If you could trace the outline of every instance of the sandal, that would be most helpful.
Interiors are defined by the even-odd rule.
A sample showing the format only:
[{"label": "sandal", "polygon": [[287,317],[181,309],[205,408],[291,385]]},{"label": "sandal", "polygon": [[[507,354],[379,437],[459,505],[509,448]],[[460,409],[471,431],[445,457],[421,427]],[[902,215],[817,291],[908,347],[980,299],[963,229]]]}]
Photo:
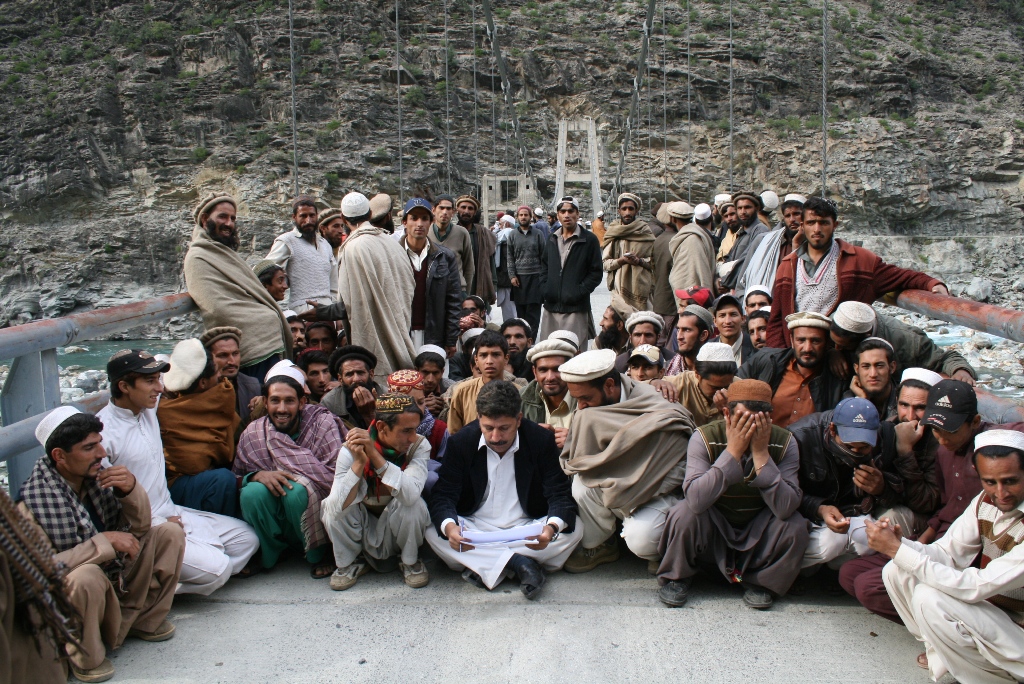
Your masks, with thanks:
[{"label": "sandal", "polygon": [[235,575],[236,578],[241,579],[248,579],[263,572],[262,560],[261,560],[259,552],[250,559],[245,567]]},{"label": "sandal", "polygon": [[916,660],[916,664],[923,669],[928,670],[929,666],[927,655],[926,653],[922,653],[917,656]]},{"label": "sandal", "polygon": [[[311,578],[318,580],[329,578],[337,568],[333,558],[329,560],[323,560],[311,566],[310,571]],[[325,574],[318,574],[322,572]]]}]

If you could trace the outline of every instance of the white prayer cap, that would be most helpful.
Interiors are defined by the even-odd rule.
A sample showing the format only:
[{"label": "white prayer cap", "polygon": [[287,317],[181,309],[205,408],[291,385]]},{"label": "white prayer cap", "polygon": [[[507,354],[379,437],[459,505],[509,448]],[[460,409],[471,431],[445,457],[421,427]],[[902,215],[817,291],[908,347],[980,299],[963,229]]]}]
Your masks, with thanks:
[{"label": "white prayer cap", "polygon": [[712,216],[711,206],[705,203],[700,203],[694,209],[694,219],[704,221]]},{"label": "white prayer cap", "polygon": [[568,343],[575,348],[576,352],[574,353],[578,353],[580,344],[578,336],[574,332],[567,330],[556,330],[549,334],[547,338],[549,340],[560,340]]},{"label": "white prayer cap", "polygon": [[171,357],[163,353],[159,353],[154,355],[154,359],[162,363],[170,364]]},{"label": "white prayer cap", "polygon": [[1015,430],[998,429],[982,431],[976,436],[974,446],[976,452],[985,447],[995,446],[1006,447],[1014,449],[1024,453],[1024,434]]},{"label": "white prayer cap", "polygon": [[757,309],[760,311],[767,312],[765,313],[770,313],[773,307],[769,306],[764,306]]},{"label": "white prayer cap", "polygon": [[180,392],[190,387],[201,376],[207,365],[207,351],[198,338],[189,338],[176,344],[170,357],[171,369],[164,374],[163,381],[165,389],[172,392]]},{"label": "white prayer cap", "polygon": [[698,352],[695,361],[722,362],[734,362],[735,360],[731,345],[719,342],[710,342],[703,345]]},{"label": "white prayer cap", "polygon": [[783,204],[794,202],[802,205],[807,203],[807,199],[805,196],[798,194],[794,193],[786,194],[783,200]]},{"label": "white prayer cap", "polygon": [[785,320],[789,331],[799,327],[811,327],[829,330],[831,325],[830,319],[822,314],[815,312],[799,312],[788,315]]},{"label": "white prayer cap", "polygon": [[576,347],[565,340],[557,339],[548,339],[538,343],[528,350],[526,356],[528,362],[532,364],[537,360],[548,357],[555,356],[570,359],[576,355],[577,351]]},{"label": "white prayer cap", "polygon": [[714,204],[718,207],[732,202],[732,195],[728,193],[723,193],[715,196],[714,200]]},{"label": "white prayer cap", "polygon": [[354,218],[364,216],[371,213],[370,203],[367,197],[361,193],[355,192],[350,192],[343,197],[341,204],[341,209],[344,216],[350,218]]},{"label": "white prayer cap", "polygon": [[429,352],[437,355],[444,359],[448,356],[445,350],[439,346],[430,344],[423,344],[417,351],[417,357],[421,354]]},{"label": "white prayer cap", "polygon": [[889,341],[877,336],[871,336],[873,337],[868,337],[862,342],[872,341],[884,344],[895,356],[895,350],[893,346]]},{"label": "white prayer cap", "polygon": [[498,222],[503,223],[511,227],[515,227],[517,224],[517,220],[510,214],[505,214]]},{"label": "white prayer cap", "polygon": [[298,313],[293,310],[283,310],[283,315],[286,320],[293,318],[297,318]]},{"label": "white prayer cap", "polygon": [[265,377],[264,384],[273,377],[280,376],[288,377],[294,380],[303,387],[304,391],[308,394],[310,390],[306,384],[306,379],[305,375],[301,369],[289,360],[282,360],[273,366],[268,372]]},{"label": "white prayer cap", "polygon": [[760,293],[766,295],[772,301],[772,295],[771,290],[767,287],[763,285],[752,285],[746,289],[744,296],[744,300],[750,295],[754,293]]},{"label": "white prayer cap", "polygon": [[857,334],[865,334],[872,330],[876,319],[874,310],[870,305],[856,301],[847,301],[840,304],[832,316],[832,321],[841,329]]},{"label": "white prayer cap", "polygon": [[615,367],[616,353],[610,349],[600,349],[583,352],[560,366],[559,371],[564,381],[568,383],[582,383],[600,378],[612,371]]},{"label": "white prayer cap", "polygon": [[916,380],[924,383],[931,387],[943,379],[941,375],[933,371],[927,369],[916,367],[911,368],[906,368],[901,375],[901,383],[910,380]]},{"label": "white prayer cap", "polygon": [[45,447],[47,441],[53,432],[65,422],[69,418],[74,415],[81,414],[80,410],[72,406],[59,406],[46,414],[37,426],[35,430],[35,435],[40,444]]},{"label": "white prayer cap", "polygon": [[596,215],[596,218],[603,218],[605,213],[602,209],[601,211],[598,211]]},{"label": "white prayer cap", "polygon": [[544,215],[544,211],[542,207],[536,207],[534,210],[534,214],[539,217],[543,217]]},{"label": "white prayer cap", "polygon": [[764,209],[767,212],[774,211],[779,205],[779,197],[773,190],[765,190],[760,194]]},{"label": "white prayer cap", "polygon": [[686,219],[692,217],[694,213],[694,208],[689,203],[681,201],[669,203],[667,209],[669,216]]},{"label": "white prayer cap", "polygon": [[649,323],[653,324],[659,334],[663,330],[665,325],[664,318],[660,315],[652,311],[638,311],[628,317],[625,325],[627,332],[631,333],[633,328],[640,323]]},{"label": "white prayer cap", "polygon": [[481,334],[486,328],[471,328],[462,333],[461,340],[464,346]]}]

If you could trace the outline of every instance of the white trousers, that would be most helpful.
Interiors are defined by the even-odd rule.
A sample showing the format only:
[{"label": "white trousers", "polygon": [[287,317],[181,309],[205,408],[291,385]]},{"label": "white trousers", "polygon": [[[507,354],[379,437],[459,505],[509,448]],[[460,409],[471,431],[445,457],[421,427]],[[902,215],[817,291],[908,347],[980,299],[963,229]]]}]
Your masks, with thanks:
[{"label": "white trousers", "polygon": [[511,292],[511,288],[500,288],[496,290],[496,305],[500,308],[502,315],[502,322],[506,321],[517,316],[517,311],[516,304],[512,301]]},{"label": "white trousers", "polygon": [[[430,525],[425,534],[426,541],[441,560],[453,570],[468,568],[479,575],[488,589],[493,589],[512,573],[506,569],[508,562],[515,553],[535,559],[547,572],[559,571],[582,538],[583,532],[578,520],[573,533],[562,533],[543,550],[534,550],[525,547],[526,541],[511,543],[507,546],[497,547],[482,547],[460,552],[452,548],[447,539],[439,535],[434,526]],[[484,525],[479,525],[471,518],[464,518],[468,526],[475,529],[489,529]],[[521,524],[545,523],[547,518],[543,518]]]},{"label": "white trousers", "polygon": [[920,641],[924,642],[931,673],[936,681],[949,672],[960,682],[975,684],[991,684],[1024,681],[1024,628],[1014,623],[1007,613],[987,601],[966,603],[920,582],[915,576],[890,561],[883,569],[884,584],[895,607],[910,632]]},{"label": "white trousers", "polygon": [[622,521],[622,536],[631,552],[646,560],[659,560],[658,548],[669,510],[680,500],[671,494],[655,497],[626,517],[621,511],[606,508],[601,499],[599,491],[588,487],[582,483],[579,477],[573,477],[572,482],[572,494],[579,507],[577,527],[582,524],[584,530],[582,545],[585,549],[596,548],[610,538],[615,531],[617,519]]},{"label": "white trousers", "polygon": [[860,556],[874,553],[867,545],[864,524],[867,520],[873,521],[887,518],[894,524],[898,524],[905,535],[914,529],[914,514],[910,509],[903,506],[896,506],[878,514],[877,518],[872,516],[859,516],[850,518],[850,525],[846,533],[836,533],[823,524],[811,524],[810,537],[802,562],[802,569],[827,563],[831,569],[837,569],[847,561]]},{"label": "white trousers", "polygon": [[209,595],[226,583],[231,576],[241,571],[259,548],[258,538],[252,527],[244,521],[227,516],[180,507],[186,538],[186,544],[178,586],[175,593]]},{"label": "white trousers", "polygon": [[419,549],[423,542],[425,528],[431,524],[425,501],[419,496],[411,507],[403,505],[396,499],[392,499],[378,517],[368,511],[363,503],[352,504],[338,516],[325,517],[325,526],[334,548],[335,562],[340,569],[351,565],[362,552],[371,560],[385,560],[400,554],[402,564],[413,565],[418,561]]}]

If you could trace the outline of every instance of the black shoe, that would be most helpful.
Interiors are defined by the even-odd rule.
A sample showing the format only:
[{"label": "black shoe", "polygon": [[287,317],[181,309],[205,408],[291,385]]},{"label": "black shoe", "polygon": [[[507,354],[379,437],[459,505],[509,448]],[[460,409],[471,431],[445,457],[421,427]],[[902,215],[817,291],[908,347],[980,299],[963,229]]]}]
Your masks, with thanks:
[{"label": "black shoe", "polygon": [[744,591],[743,600],[746,605],[757,610],[767,610],[774,604],[774,595],[769,591],[759,586],[747,584]]},{"label": "black shoe", "polygon": [[473,571],[467,568],[461,574],[462,579],[479,588],[485,589],[487,588],[481,577]]},{"label": "black shoe", "polygon": [[546,575],[543,569],[534,559],[515,553],[509,562],[520,581],[520,590],[527,599],[532,600],[537,597],[546,581]]},{"label": "black shoe", "polygon": [[670,607],[682,607],[686,603],[688,596],[688,592],[692,583],[692,578],[687,577],[677,581],[670,581],[661,587],[658,593],[659,599],[666,605]]}]

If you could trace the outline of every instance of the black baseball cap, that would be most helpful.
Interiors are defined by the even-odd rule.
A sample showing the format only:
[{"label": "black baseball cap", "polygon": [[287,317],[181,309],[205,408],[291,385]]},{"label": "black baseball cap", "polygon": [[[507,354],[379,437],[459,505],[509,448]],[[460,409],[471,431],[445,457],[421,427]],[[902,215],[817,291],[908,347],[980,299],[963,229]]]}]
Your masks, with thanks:
[{"label": "black baseball cap", "polygon": [[109,381],[113,383],[133,372],[147,375],[165,372],[170,369],[170,364],[155,358],[152,354],[144,350],[130,349],[117,351],[107,362],[107,371]]},{"label": "black baseball cap", "polygon": [[716,313],[721,306],[730,304],[739,310],[740,314],[743,315],[744,309],[739,299],[731,294],[722,294],[716,299],[714,301],[710,309],[712,313]]},{"label": "black baseball cap", "polygon": [[977,396],[974,388],[965,382],[949,379],[944,379],[934,385],[929,391],[926,411],[922,423],[929,426],[948,432],[953,432],[959,429],[967,420],[971,420],[978,412]]}]

